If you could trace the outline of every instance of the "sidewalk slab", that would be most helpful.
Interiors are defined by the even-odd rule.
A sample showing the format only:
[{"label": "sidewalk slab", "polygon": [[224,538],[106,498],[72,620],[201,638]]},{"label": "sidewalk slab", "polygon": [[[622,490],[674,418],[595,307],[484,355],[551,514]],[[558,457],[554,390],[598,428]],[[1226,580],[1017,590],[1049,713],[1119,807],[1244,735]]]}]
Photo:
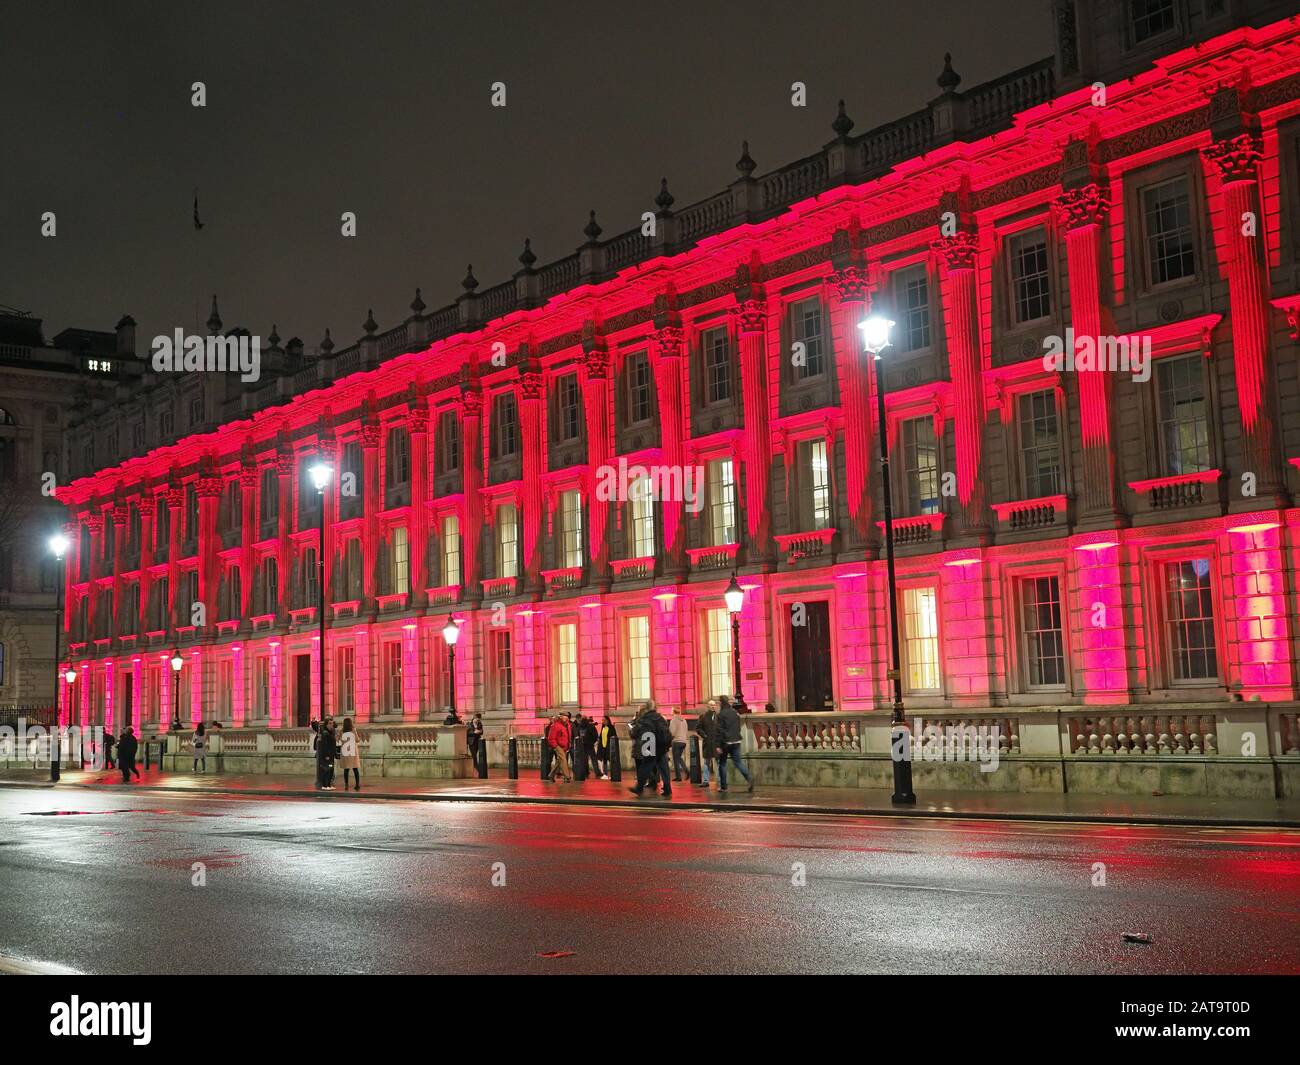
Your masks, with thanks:
[{"label": "sidewalk slab", "polygon": [[408,778],[383,778],[363,782],[363,791],[315,791],[312,779],[297,776],[167,773],[152,768],[137,782],[124,786],[118,772],[67,771],[58,785],[50,784],[47,771],[0,771],[0,787],[78,788],[253,797],[309,798],[324,801],[429,801],[525,803],[573,806],[740,811],[779,814],[853,815],[1198,826],[1234,826],[1300,829],[1300,800],[1235,800],[1193,796],[1120,796],[946,791],[921,793],[915,806],[894,806],[887,791],[873,790],[759,787],[751,794],[741,785],[726,792],[683,783],[675,785],[672,799],[629,794],[625,783],[594,780],[569,784],[547,784],[534,775],[518,780],[499,778],[440,781]]}]

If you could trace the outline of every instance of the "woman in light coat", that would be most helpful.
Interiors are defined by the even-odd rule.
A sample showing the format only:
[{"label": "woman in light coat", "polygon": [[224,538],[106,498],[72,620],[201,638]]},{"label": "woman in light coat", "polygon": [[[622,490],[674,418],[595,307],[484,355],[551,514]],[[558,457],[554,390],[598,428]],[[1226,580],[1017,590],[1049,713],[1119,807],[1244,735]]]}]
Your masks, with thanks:
[{"label": "woman in light coat", "polygon": [[340,742],[341,757],[340,761],[344,774],[345,790],[349,790],[348,781],[349,770],[353,773],[356,785],[355,790],[360,791],[360,777],[359,738],[354,728],[352,720],[350,717],[344,719]]}]

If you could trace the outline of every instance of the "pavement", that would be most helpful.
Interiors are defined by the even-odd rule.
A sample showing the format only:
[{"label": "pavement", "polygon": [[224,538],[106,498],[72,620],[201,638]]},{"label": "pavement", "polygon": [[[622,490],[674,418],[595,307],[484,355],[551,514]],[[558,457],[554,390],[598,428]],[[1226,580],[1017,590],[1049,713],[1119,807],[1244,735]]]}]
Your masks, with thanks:
[{"label": "pavement", "polygon": [[[465,802],[389,802],[113,788],[0,788],[0,971],[180,974],[511,973],[544,974],[925,973],[1028,974],[1300,973],[1300,833],[1260,829],[1038,823],[720,812],[643,803],[641,808]],[[979,1039],[987,1025],[973,1017],[966,1026]]]},{"label": "pavement", "polygon": [[1264,828],[1300,828],[1300,800],[1246,800],[1174,795],[1103,795],[951,791],[919,793],[915,806],[895,806],[886,790],[758,787],[751,793],[733,783],[728,792],[686,784],[675,785],[671,800],[648,794],[639,798],[628,792],[629,775],[620,783],[590,779],[583,782],[549,784],[540,780],[535,769],[516,781],[499,774],[486,779],[437,780],[390,777],[364,780],[362,792],[316,792],[311,778],[299,776],[167,773],[154,769],[143,772],[143,780],[124,786],[118,772],[65,771],[58,786],[49,783],[47,771],[0,770],[0,787],[86,788],[100,790],[146,790],[173,793],[311,798],[334,802],[388,800],[442,802],[523,803],[566,806],[659,807],[794,814],[855,815],[1200,826],[1254,826]]}]

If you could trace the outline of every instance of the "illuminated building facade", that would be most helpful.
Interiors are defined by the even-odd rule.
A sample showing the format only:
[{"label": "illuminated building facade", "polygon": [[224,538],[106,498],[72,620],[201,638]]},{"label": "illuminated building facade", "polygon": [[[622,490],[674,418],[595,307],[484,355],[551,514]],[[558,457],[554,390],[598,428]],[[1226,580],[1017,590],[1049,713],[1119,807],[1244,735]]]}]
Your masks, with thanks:
[{"label": "illuminated building facade", "polygon": [[[916,114],[859,135],[842,106],[824,149],[761,177],[746,147],[729,188],[679,210],[665,184],[654,202],[653,223],[604,240],[593,214],[581,249],[544,266],[526,246],[513,282],[481,292],[471,270],[455,303],[428,314],[418,293],[407,320],[337,353],[329,343],[292,374],[233,393],[222,425],[82,476],[60,494],[69,514],[68,638],[81,675],[65,696],[72,718],[164,727],[178,701],[183,719],[278,727],[306,724],[317,703],[317,558],[325,556],[327,708],[371,723],[440,720],[449,699],[445,619],[460,618],[455,704],[498,727],[562,708],[621,712],[647,698],[689,710],[732,688],[730,626],[721,595],[734,569],[747,592],[740,625],[745,698],[784,711],[882,712],[890,702],[874,371],[856,326],[872,310],[897,323],[883,363],[895,491],[904,685],[910,712],[1129,706],[1197,714],[1238,700],[1295,701],[1300,675],[1295,579],[1300,513],[1292,504],[1300,458],[1300,21],[1262,5],[1154,3],[1055,4],[1057,55],[965,93],[946,63],[938,97]],[[336,472],[322,503],[306,471],[324,459]],[[186,664],[175,679],[166,662],[176,647]]]}]

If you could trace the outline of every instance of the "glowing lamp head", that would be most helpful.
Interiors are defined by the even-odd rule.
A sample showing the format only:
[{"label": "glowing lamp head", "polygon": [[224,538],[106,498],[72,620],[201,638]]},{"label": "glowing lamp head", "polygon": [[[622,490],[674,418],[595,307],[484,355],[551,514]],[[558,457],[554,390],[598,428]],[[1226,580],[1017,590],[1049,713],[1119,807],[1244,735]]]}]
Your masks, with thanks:
[{"label": "glowing lamp head", "polygon": [[178,673],[183,668],[184,661],[177,651],[170,659],[170,664],[173,671]]},{"label": "glowing lamp head", "polygon": [[859,324],[863,336],[864,346],[867,351],[877,356],[890,342],[890,332],[895,323],[891,320],[877,315],[872,315]]},{"label": "glowing lamp head", "polygon": [[452,617],[447,623],[442,630],[442,634],[445,641],[449,647],[453,646],[457,643],[460,632],[460,627],[458,622]]},{"label": "glowing lamp head", "polygon": [[49,550],[56,559],[62,559],[67,550],[69,543],[67,537],[61,534],[56,534],[51,536],[48,542]]},{"label": "glowing lamp head", "polygon": [[76,669],[70,666],[64,673],[64,680],[70,685],[76,681],[78,674]]},{"label": "glowing lamp head", "polygon": [[310,476],[315,487],[318,492],[324,492],[330,481],[332,476],[332,470],[330,466],[323,463],[318,463],[310,468]]},{"label": "glowing lamp head", "polygon": [[734,572],[731,580],[723,595],[728,612],[733,616],[739,614],[743,606],[744,598],[744,592],[738,583]]}]

